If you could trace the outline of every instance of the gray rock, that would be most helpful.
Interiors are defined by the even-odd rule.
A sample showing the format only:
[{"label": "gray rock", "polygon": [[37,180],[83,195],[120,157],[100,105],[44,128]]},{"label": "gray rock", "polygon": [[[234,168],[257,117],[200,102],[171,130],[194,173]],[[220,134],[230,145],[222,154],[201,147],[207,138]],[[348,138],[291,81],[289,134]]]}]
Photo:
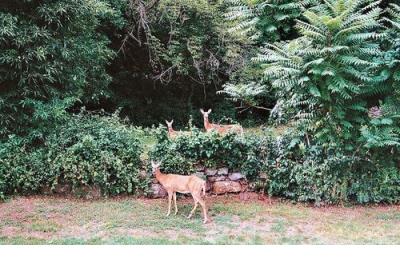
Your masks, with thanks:
[{"label": "gray rock", "polygon": [[206,179],[211,182],[222,181],[227,180],[227,177],[225,176],[210,176]]},{"label": "gray rock", "polygon": [[154,198],[165,198],[168,194],[167,192],[161,184],[157,183],[153,183],[151,186],[151,197]]},{"label": "gray rock", "polygon": [[203,172],[205,169],[206,168],[202,165],[196,165],[195,168],[197,172]]},{"label": "gray rock", "polygon": [[53,190],[54,193],[57,194],[67,194],[71,193],[72,189],[72,186],[69,184],[57,184]]},{"label": "gray rock", "polygon": [[238,180],[247,178],[241,173],[239,172],[235,172],[230,174],[229,174],[228,178],[233,181],[237,181]]},{"label": "gray rock", "polygon": [[262,172],[259,174],[259,178],[265,180],[269,179],[268,178],[268,175],[264,172]]},{"label": "gray rock", "polygon": [[95,185],[93,186],[87,187],[86,194],[85,198],[88,199],[97,199],[101,197],[102,196],[100,187]]},{"label": "gray rock", "polygon": [[210,169],[206,168],[205,170],[205,174],[208,176],[213,176],[217,174],[217,170],[215,169]]},{"label": "gray rock", "polygon": [[217,194],[234,193],[242,192],[242,186],[239,182],[231,181],[219,181],[214,183],[212,189],[213,193]]},{"label": "gray rock", "polygon": [[225,167],[223,168],[218,169],[217,174],[220,175],[228,175],[228,168]]},{"label": "gray rock", "polygon": [[196,176],[198,177],[203,178],[204,178],[205,180],[206,176],[204,172],[196,172],[192,174]]},{"label": "gray rock", "polygon": [[90,199],[97,199],[101,197],[102,196],[100,187],[96,185],[90,185],[92,186],[86,185],[85,186],[81,186],[77,188],[74,188],[73,193],[76,196],[81,198]]}]

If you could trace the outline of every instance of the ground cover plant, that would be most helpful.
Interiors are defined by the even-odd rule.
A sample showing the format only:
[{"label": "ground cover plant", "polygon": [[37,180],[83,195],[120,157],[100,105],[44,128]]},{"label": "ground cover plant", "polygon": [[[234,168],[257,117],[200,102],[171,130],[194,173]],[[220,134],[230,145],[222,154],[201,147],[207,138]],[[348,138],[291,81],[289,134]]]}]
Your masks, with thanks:
[{"label": "ground cover plant", "polygon": [[164,217],[167,204],[163,199],[153,200],[148,199],[116,198],[94,201],[87,201],[75,199],[32,197],[19,197],[1,204],[0,215],[2,219],[0,223],[0,244],[142,244],[230,244],[234,245],[241,244],[400,244],[400,234],[398,226],[400,218],[400,206],[334,206],[318,208],[302,204],[293,204],[273,199],[272,203],[261,201],[255,195],[245,202],[241,201],[235,196],[206,197],[206,201],[209,205],[209,213],[214,222],[204,225],[199,210],[190,221],[186,217],[192,207],[192,199],[179,199],[180,210],[177,216]]}]

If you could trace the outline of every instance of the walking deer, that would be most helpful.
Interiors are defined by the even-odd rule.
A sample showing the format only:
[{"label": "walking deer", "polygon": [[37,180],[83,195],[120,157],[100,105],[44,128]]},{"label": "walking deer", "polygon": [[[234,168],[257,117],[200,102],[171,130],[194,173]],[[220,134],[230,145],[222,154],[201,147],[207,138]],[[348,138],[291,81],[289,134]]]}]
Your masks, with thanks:
[{"label": "walking deer", "polygon": [[241,134],[243,134],[243,130],[242,126],[238,124],[224,125],[218,124],[214,124],[209,122],[209,114],[210,114],[212,110],[210,109],[206,112],[202,109],[200,109],[201,113],[203,114],[204,124],[204,125],[206,132],[211,132],[209,131],[215,130],[220,134],[224,134],[230,132],[230,131],[235,132]]},{"label": "walking deer", "polygon": [[165,188],[168,194],[168,209],[167,216],[169,216],[171,211],[171,202],[173,197],[175,209],[175,216],[178,211],[176,200],[176,192],[183,193],[191,193],[194,200],[194,206],[187,218],[191,218],[193,215],[199,203],[203,210],[203,214],[204,218],[203,222],[206,223],[209,221],[206,207],[205,202],[202,197],[202,195],[205,196],[206,186],[206,182],[200,178],[194,175],[189,175],[189,176],[173,174],[167,174],[161,173],[160,168],[161,163],[156,163],[151,160],[152,169],[153,173],[162,186]]}]

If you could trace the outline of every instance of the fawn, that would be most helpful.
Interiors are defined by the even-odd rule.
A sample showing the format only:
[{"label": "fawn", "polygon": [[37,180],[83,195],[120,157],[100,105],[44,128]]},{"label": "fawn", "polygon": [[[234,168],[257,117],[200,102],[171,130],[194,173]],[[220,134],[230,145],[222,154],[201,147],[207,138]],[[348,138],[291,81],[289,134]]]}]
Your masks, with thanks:
[{"label": "fawn", "polygon": [[165,188],[168,194],[168,211],[166,216],[169,216],[171,211],[171,202],[173,197],[175,209],[175,216],[178,211],[177,207],[176,198],[176,192],[183,193],[191,193],[194,200],[194,206],[187,218],[190,219],[193,215],[199,203],[202,207],[204,216],[204,223],[207,223],[209,220],[207,215],[207,211],[206,207],[205,202],[202,198],[202,195],[205,196],[206,186],[206,182],[200,178],[194,175],[187,175],[165,174],[161,173],[160,168],[161,163],[156,163],[151,160],[152,169],[153,173],[162,186]]},{"label": "fawn", "polygon": [[236,132],[242,134],[243,134],[243,127],[238,124],[226,125],[214,124],[209,122],[209,118],[208,117],[212,110],[210,109],[206,112],[202,109],[200,109],[201,113],[203,114],[204,124],[204,125],[206,132],[211,132],[209,131],[215,130],[220,134],[224,134],[229,132],[230,131]]}]

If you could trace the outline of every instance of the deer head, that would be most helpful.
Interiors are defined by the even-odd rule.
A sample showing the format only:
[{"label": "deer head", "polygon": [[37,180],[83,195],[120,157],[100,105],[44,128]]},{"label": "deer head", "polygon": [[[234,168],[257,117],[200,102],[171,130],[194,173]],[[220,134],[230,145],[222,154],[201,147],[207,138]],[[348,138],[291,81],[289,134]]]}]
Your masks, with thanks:
[{"label": "deer head", "polygon": [[161,162],[159,162],[157,163],[152,160],[151,162],[152,170],[152,171],[154,175],[161,165]]},{"label": "deer head", "polygon": [[211,109],[210,109],[206,112],[202,109],[200,109],[201,114],[202,113],[204,121],[204,126],[206,130],[207,131],[211,130],[212,127],[209,121],[209,117],[208,119],[210,112],[211,114]]},{"label": "deer head", "polygon": [[202,109],[200,109],[200,110],[203,115],[204,119],[208,119],[209,114],[211,113],[212,109],[210,109],[206,112]]},{"label": "deer head", "polygon": [[168,127],[168,129],[172,129],[172,125],[174,121],[173,118],[170,122],[167,120],[165,120],[166,123]]}]

